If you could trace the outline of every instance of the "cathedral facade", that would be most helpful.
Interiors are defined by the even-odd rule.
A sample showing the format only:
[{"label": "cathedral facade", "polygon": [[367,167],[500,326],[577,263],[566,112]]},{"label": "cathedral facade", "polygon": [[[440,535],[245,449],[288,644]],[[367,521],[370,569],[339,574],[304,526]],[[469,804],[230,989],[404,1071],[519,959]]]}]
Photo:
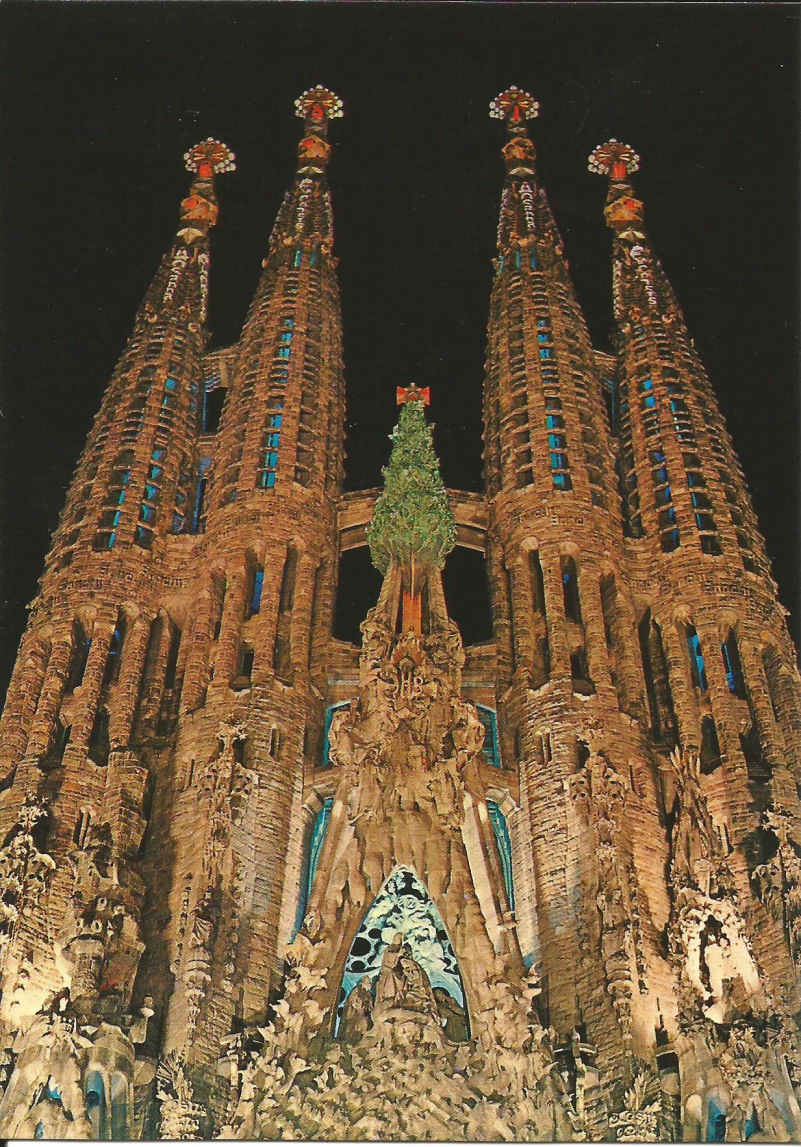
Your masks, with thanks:
[{"label": "cathedral facade", "polygon": [[[229,148],[210,138],[185,153],[192,180],[175,237],[147,291],[76,468],[21,644],[0,727],[0,1135],[20,1138],[140,1138],[797,1141],[801,1136],[801,678],[744,479],[711,386],[649,236],[632,178],[640,159],[615,139],[593,150],[589,170],[606,178],[616,342],[613,354],[593,349],[528,136],[537,101],[513,86],[489,105],[506,132],[483,393],[485,492],[446,490],[426,418],[427,390],[398,387],[399,415],[382,489],[343,494],[345,391],[329,168],[329,122],[342,116],[342,101],[324,87],[303,92],[294,107],[303,124],[295,179],[278,212],[239,342],[210,351],[205,323],[218,176],[235,168]],[[485,554],[494,639],[467,648],[448,612],[440,570],[456,544]],[[360,648],[331,636],[341,553],[368,545],[383,586],[363,622]]]}]

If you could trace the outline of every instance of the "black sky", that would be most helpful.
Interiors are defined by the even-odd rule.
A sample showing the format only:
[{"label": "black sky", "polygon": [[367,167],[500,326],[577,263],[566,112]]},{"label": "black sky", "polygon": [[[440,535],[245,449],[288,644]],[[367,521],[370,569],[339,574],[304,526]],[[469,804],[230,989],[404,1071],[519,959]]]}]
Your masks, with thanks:
[{"label": "black sky", "polygon": [[331,172],[342,292],[349,413],[348,489],[377,484],[395,414],[394,387],[412,380],[433,387],[432,413],[447,485],[480,489],[480,390],[497,206],[502,178],[502,127],[487,117],[487,102],[510,82],[530,89],[543,105],[532,131],[539,150],[539,170],[560,227],[595,345],[607,348],[611,329],[609,235],[602,221],[603,182],[586,172],[586,154],[609,135],[631,142],[644,159],[638,180],[650,230],[715,387],[743,464],[796,640],[799,636],[799,391],[798,378],[799,8],[792,6],[453,4],[9,4],[0,7],[4,218],[2,335],[7,494],[2,678],[10,666],[71,473],[144,289],[175,229],[177,205],[187,186],[181,155],[196,140],[216,134],[237,152],[238,172],[220,179],[221,219],[213,240],[211,323],[214,346],[235,340],[259,273],[266,237],[292,171],[299,124],[291,112],[295,95],[318,82],[333,87],[344,99],[347,118],[334,124]]}]

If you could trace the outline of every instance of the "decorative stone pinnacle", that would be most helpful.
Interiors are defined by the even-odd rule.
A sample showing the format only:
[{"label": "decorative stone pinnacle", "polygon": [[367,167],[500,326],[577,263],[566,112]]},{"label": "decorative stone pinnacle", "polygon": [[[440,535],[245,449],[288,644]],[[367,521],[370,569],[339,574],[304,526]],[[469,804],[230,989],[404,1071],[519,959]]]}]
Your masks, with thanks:
[{"label": "decorative stone pinnacle", "polygon": [[408,387],[396,387],[396,405],[401,406],[411,402],[420,402],[425,406],[430,405],[430,387],[420,388],[412,382]]},{"label": "decorative stone pinnacle", "polygon": [[621,181],[628,175],[639,170],[640,158],[630,146],[615,139],[611,139],[606,142],[597,146],[588,157],[588,170],[593,173],[601,175],[607,175],[612,181]]},{"label": "decorative stone pinnacle", "polygon": [[317,86],[303,92],[294,102],[295,115],[299,118],[318,124],[334,118],[343,118],[343,102],[337,95],[327,88],[321,86]]},{"label": "decorative stone pinnacle", "polygon": [[489,112],[490,118],[501,119],[505,120],[510,130],[523,130],[524,120],[533,119],[539,115],[539,102],[533,98],[531,94],[513,85],[502,92],[492,100],[489,106]]},{"label": "decorative stone pinnacle", "polygon": [[185,165],[187,170],[195,173],[202,178],[210,178],[212,175],[236,170],[235,155],[224,143],[209,136],[207,139],[195,145],[184,154]]}]

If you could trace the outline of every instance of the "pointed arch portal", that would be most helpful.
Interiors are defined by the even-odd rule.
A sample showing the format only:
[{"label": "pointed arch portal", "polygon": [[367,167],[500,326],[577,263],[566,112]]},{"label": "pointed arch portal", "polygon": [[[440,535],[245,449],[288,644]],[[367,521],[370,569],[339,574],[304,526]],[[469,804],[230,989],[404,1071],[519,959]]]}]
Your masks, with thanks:
[{"label": "pointed arch portal", "polygon": [[355,986],[366,976],[374,982],[381,969],[384,951],[399,932],[411,949],[411,955],[424,970],[433,989],[444,989],[466,1013],[465,997],[457,959],[443,920],[424,885],[411,869],[399,867],[389,876],[368,910],[355,936],[346,960],[337,1009],[335,1035],[338,1030],[345,1002]]}]

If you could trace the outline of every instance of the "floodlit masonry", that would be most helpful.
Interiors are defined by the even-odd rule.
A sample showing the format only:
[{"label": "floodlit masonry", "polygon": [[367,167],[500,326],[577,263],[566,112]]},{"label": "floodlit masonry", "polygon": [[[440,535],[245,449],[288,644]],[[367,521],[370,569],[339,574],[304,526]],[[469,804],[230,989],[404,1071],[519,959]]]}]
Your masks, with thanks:
[{"label": "floodlit masonry", "polygon": [[[18,1138],[147,1138],[796,1141],[800,1138],[801,680],[747,488],[714,394],[647,232],[632,178],[640,157],[615,139],[593,150],[589,169],[606,178],[617,340],[613,354],[592,348],[527,130],[539,107],[528,93],[511,86],[489,105],[507,131],[483,389],[485,493],[445,490],[425,413],[427,390],[398,387],[399,416],[382,490],[342,494],[345,386],[328,164],[328,125],[344,111],[338,96],[319,86],[301,94],[297,174],[278,212],[238,344],[210,352],[205,324],[218,175],[235,169],[228,146],[208,138],[183,157],[193,177],[175,238],[147,291],[72,479],[15,666],[0,730],[0,1135]],[[485,554],[494,640],[465,648],[443,592],[441,569],[456,544]],[[384,579],[377,602],[366,602],[361,648],[331,636],[342,553],[366,545]]]}]

